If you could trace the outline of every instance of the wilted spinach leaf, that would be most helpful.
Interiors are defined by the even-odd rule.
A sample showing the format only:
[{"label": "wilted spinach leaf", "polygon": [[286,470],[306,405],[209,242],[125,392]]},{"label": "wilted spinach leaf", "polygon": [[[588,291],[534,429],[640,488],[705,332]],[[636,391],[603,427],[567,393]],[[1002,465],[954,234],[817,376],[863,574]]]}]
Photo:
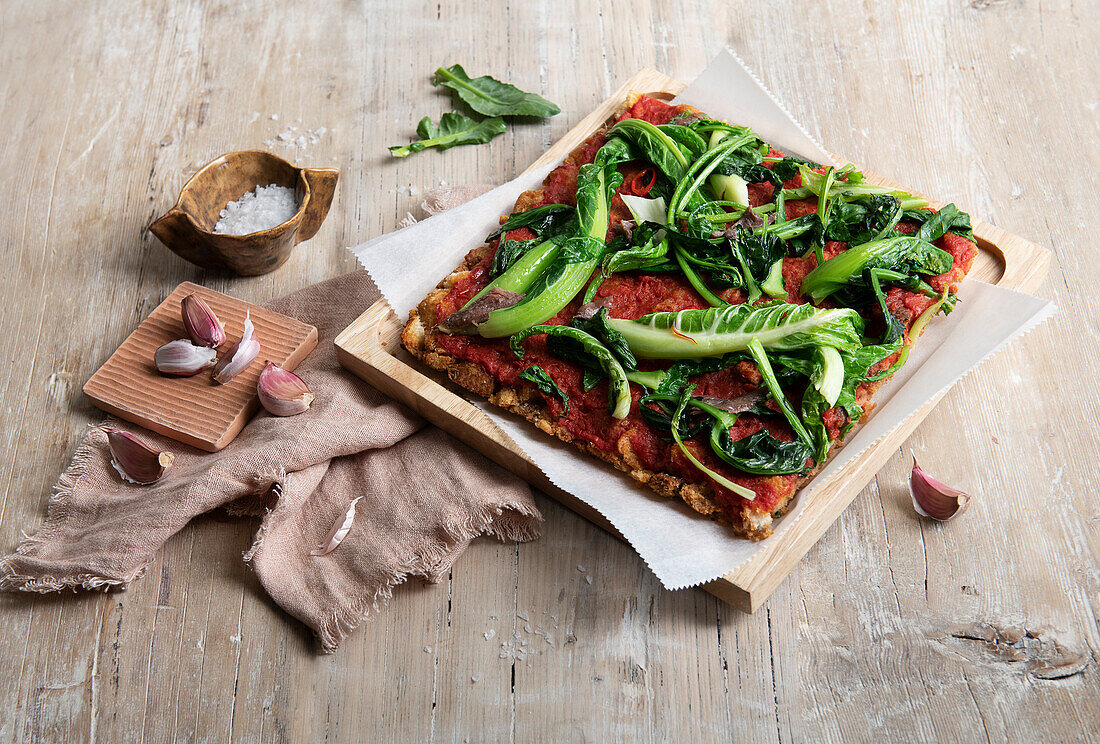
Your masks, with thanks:
[{"label": "wilted spinach leaf", "polygon": [[394,157],[404,157],[430,147],[442,150],[461,145],[486,143],[496,136],[504,132],[506,128],[503,119],[497,117],[486,119],[480,122],[460,114],[452,112],[442,114],[439,126],[435,125],[428,116],[421,119],[416,130],[420,140],[405,145],[388,147]]},{"label": "wilted spinach leaf", "polygon": [[819,164],[809,160],[802,159],[795,157],[785,157],[774,163],[772,170],[781,180],[785,181],[792,178],[799,173],[798,169],[800,165],[813,169],[821,167]]},{"label": "wilted spinach leaf", "polygon": [[563,227],[575,214],[574,207],[564,204],[547,204],[520,212],[513,213],[495,230],[485,238],[486,243],[506,232],[524,227],[529,228],[539,236],[549,237],[549,233],[556,233],[558,228]]},{"label": "wilted spinach leaf", "polygon": [[563,406],[563,415],[567,415],[569,411],[569,398],[544,369],[537,365],[532,365],[520,372],[518,377],[535,385],[540,391],[561,401]]},{"label": "wilted spinach leaf", "polygon": [[587,320],[577,318],[573,320],[572,325],[584,331],[602,341],[607,349],[615,355],[626,370],[634,370],[637,366],[637,361],[622,334],[607,323],[608,313],[607,308],[600,308],[597,313]]},{"label": "wilted spinach leaf", "polygon": [[842,198],[834,200],[829,221],[824,230],[824,240],[839,241],[855,245],[870,241],[893,228],[902,215],[900,201],[894,196],[886,194],[876,194],[857,200],[848,201]]},{"label": "wilted spinach leaf", "polygon": [[934,214],[926,211],[920,213],[926,218],[917,233],[918,237],[928,242],[932,242],[940,238],[949,230],[969,239],[973,240],[973,234],[970,217],[967,213],[963,212],[952,203],[946,205]]},{"label": "wilted spinach leaf", "polygon": [[548,117],[560,113],[560,107],[536,94],[522,91],[514,86],[497,80],[488,75],[471,79],[460,65],[456,64],[448,68],[441,67],[436,70],[433,81],[437,85],[442,85],[454,91],[462,101],[479,113],[488,116],[521,116]]}]

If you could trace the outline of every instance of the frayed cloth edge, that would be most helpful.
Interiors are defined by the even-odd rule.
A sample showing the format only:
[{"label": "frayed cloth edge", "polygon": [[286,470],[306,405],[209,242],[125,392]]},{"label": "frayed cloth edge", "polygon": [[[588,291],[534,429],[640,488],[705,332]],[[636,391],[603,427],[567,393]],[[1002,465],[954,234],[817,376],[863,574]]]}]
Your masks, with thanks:
[{"label": "frayed cloth edge", "polygon": [[334,653],[344,639],[364,622],[373,618],[392,598],[393,589],[411,576],[429,578],[436,573],[444,562],[457,559],[455,549],[482,535],[491,535],[503,541],[527,542],[539,538],[542,516],[535,508],[512,502],[492,506],[485,506],[463,521],[462,525],[444,525],[444,532],[451,541],[424,552],[414,554],[408,561],[371,595],[358,598],[347,607],[335,609],[323,620],[315,631],[323,653]]},{"label": "frayed cloth edge", "polygon": [[33,535],[28,535],[18,544],[13,553],[0,559],[0,590],[45,593],[57,592],[65,589],[108,590],[112,588],[124,588],[131,582],[144,574],[148,565],[143,566],[131,576],[126,578],[114,578],[88,572],[62,577],[49,575],[33,576],[19,573],[16,565],[20,556],[32,557],[36,555],[38,546],[55,538],[68,517],[74,489],[97,451],[91,437],[94,430],[103,431],[114,424],[113,419],[109,418],[101,423],[88,425],[88,430],[73,455],[70,463],[53,487],[47,506],[47,515]]}]

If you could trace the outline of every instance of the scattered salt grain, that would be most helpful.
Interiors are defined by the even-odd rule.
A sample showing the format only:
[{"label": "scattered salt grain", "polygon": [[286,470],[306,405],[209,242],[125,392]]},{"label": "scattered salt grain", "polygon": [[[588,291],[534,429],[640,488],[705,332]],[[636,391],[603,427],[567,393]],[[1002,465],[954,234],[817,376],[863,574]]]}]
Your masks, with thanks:
[{"label": "scattered salt grain", "polygon": [[480,680],[481,676],[482,675],[479,674],[471,676],[471,681],[472,683],[476,683]]},{"label": "scattered salt grain", "polygon": [[587,576],[586,575],[585,580],[587,584],[592,584],[592,580],[593,581],[591,576]]},{"label": "scattered salt grain", "polygon": [[299,132],[299,126],[291,125],[264,142],[266,146],[283,145],[303,149],[319,143],[324,135],[333,133],[337,130],[322,126],[315,129],[308,129],[303,132]]},{"label": "scattered salt grain", "polygon": [[492,639],[495,635],[495,629],[490,629],[483,634],[485,639],[488,640]]},{"label": "scattered salt grain", "polygon": [[259,186],[253,191],[244,194],[239,200],[229,202],[220,213],[220,217],[214,228],[214,234],[243,235],[276,227],[294,216],[298,208],[297,199],[294,188],[273,184],[266,186]]},{"label": "scattered salt grain", "polygon": [[579,572],[583,573],[587,570],[586,569],[583,565],[579,565],[578,564],[577,569]]},{"label": "scattered salt grain", "polygon": [[424,646],[423,649],[424,653],[429,653],[429,655],[432,651],[432,647],[430,646]]}]

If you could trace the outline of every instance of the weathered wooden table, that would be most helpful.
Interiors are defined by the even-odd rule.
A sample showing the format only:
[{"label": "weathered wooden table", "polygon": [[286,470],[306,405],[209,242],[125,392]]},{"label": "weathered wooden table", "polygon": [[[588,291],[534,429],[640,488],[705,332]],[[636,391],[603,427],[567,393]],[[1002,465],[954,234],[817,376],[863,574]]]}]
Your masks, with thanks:
[{"label": "weathered wooden table", "polygon": [[[256,524],[204,517],[172,539],[145,576],[124,593],[0,598],[0,741],[262,740],[267,741],[735,740],[1073,741],[1100,730],[1100,509],[1095,493],[1098,408],[1095,231],[1100,211],[1092,191],[1100,156],[1100,25],[1089,7],[994,0],[890,4],[541,2],[526,3],[213,4],[12,2],[0,4],[0,246],[0,335],[9,361],[1,377],[0,548],[8,550],[43,517],[48,491],[87,425],[100,417],[79,392],[82,383],[169,290],[186,279],[258,302],[355,268],[343,247],[388,230],[438,184],[499,182],[518,172],[632,72],[647,65],[688,80],[727,42],[735,47],[828,147],[1052,248],[1056,263],[1042,293],[1060,304],[1059,317],[986,363],[950,394],[757,615],[741,614],[700,591],[665,592],[629,548],[548,499],[538,501],[547,518],[542,540],[522,547],[478,541],[440,586],[403,586],[379,618],[361,627],[335,656],[319,656],[308,632],[269,601],[240,557]],[[145,229],[170,204],[186,175],[225,150],[266,147],[302,165],[343,169],[335,205],[322,231],[272,276],[243,280],[201,272],[168,252]],[[547,94],[564,112],[548,122],[517,126],[490,144],[391,160],[384,146],[406,141],[419,117],[448,110],[428,80],[435,66],[457,62]],[[938,477],[968,485],[979,498],[962,519],[942,526],[914,519],[904,484],[911,450]],[[1044,680],[1034,661],[1083,655],[1092,664],[1074,676]]]}]

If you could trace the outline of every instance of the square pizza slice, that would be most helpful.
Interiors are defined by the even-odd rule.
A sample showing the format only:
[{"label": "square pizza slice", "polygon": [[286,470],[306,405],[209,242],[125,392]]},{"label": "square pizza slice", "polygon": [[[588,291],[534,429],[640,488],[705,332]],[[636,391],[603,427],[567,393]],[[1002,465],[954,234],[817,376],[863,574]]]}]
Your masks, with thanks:
[{"label": "square pizza slice", "polygon": [[919,196],[866,182],[853,167],[827,167],[784,155],[746,128],[715,120],[690,107],[637,95],[614,120],[579,145],[537,188],[520,195],[511,214],[412,312],[401,341],[412,354],[459,385],[621,470],[663,496],[680,498],[697,512],[729,524],[734,533],[754,540],[766,538],[797,492],[869,410],[875,390],[905,362],[912,344],[932,318],[953,308],[957,289],[977,254],[968,216],[950,204],[935,212]]}]

